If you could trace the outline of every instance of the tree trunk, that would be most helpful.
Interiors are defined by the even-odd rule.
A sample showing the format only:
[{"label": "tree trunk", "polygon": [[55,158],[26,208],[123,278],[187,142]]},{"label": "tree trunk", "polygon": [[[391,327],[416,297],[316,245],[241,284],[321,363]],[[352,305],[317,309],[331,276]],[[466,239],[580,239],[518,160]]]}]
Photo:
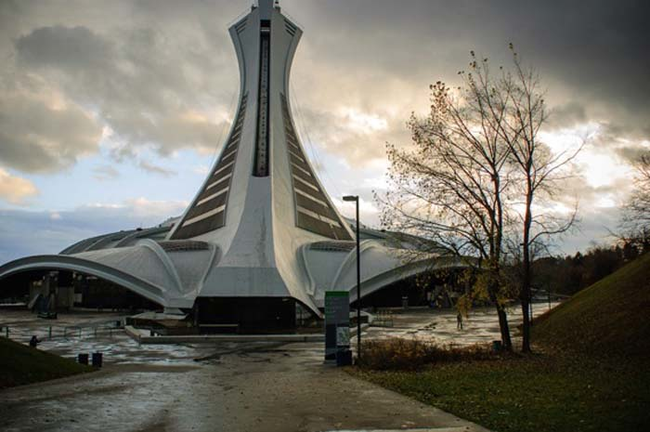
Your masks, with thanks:
[{"label": "tree trunk", "polygon": [[523,319],[522,330],[522,349],[521,349],[523,353],[531,353],[530,340],[531,322],[532,316],[531,318],[529,314],[530,310],[530,301],[522,299],[521,303]]},{"label": "tree trunk", "polygon": [[531,262],[528,242],[528,230],[525,234],[526,240],[523,247],[524,257],[522,264],[522,283],[520,295],[523,322],[522,327],[522,347],[521,349],[523,353],[531,353],[531,346],[530,342],[531,338],[531,324],[532,316],[530,315],[531,293]]},{"label": "tree trunk", "polygon": [[[530,175],[529,173],[527,181],[526,212],[525,210],[523,237],[522,284],[520,296],[522,309],[523,326],[522,329],[522,353],[531,353],[531,346],[530,342],[531,336],[531,322],[532,318],[530,315],[531,291],[532,274],[530,248],[530,240],[532,221],[532,214],[533,192]],[[528,168],[530,173],[530,166]]]},{"label": "tree trunk", "polygon": [[504,350],[511,351],[512,349],[512,345],[507,317],[506,311],[502,306],[497,303],[496,307],[497,309],[498,316],[501,335],[502,344]]}]

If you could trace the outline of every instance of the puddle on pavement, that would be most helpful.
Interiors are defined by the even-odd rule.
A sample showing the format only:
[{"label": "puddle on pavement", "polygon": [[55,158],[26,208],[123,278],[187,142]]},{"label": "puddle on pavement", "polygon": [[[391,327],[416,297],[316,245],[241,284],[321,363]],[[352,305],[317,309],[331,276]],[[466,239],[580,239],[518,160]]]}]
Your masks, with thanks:
[{"label": "puddle on pavement", "polygon": [[[44,340],[38,348],[71,358],[76,358],[79,353],[102,352],[105,364],[144,364],[164,366],[171,365],[189,365],[221,363],[226,356],[236,355],[240,361],[265,362],[275,356],[299,357],[304,361],[321,361],[323,348],[321,343],[292,343],[288,344],[264,342],[219,342],[198,344],[139,344],[125,334],[123,330],[113,330],[95,333],[91,326],[122,319],[127,315],[116,313],[82,313],[60,314],[59,320],[41,320],[28,311],[7,311],[1,310],[0,325],[10,327],[10,338],[23,343],[27,342],[33,334]],[[464,345],[479,343],[488,343],[499,338],[498,320],[493,308],[478,308],[471,311],[468,318],[463,319],[464,329],[458,331],[455,310],[410,309],[394,311],[394,327],[371,327],[363,333],[362,338],[382,339],[391,337],[416,338],[445,344]],[[513,308],[509,315],[511,329],[515,329],[521,321],[519,309]],[[536,304],[533,313],[538,315],[548,310],[548,305]],[[47,340],[50,326],[55,337]],[[66,337],[61,336],[66,328]],[[80,333],[77,327],[83,327]]]}]

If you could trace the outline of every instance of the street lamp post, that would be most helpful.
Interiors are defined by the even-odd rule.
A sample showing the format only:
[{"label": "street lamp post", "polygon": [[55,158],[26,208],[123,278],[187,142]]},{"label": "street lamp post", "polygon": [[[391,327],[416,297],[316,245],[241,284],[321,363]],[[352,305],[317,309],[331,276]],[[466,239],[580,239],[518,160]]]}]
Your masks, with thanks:
[{"label": "street lamp post", "polygon": [[360,238],[359,205],[359,196],[348,195],[343,197],[343,200],[349,202],[355,202],[356,206],[356,256],[357,278],[357,362],[361,357],[361,305],[360,282]]}]

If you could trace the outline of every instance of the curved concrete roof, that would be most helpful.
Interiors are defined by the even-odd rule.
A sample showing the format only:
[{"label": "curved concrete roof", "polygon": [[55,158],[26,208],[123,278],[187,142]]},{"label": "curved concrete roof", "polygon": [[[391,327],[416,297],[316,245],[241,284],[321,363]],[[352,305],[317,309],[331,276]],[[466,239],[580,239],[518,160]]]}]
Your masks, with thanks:
[{"label": "curved concrete roof", "polygon": [[[223,296],[237,296],[243,293],[220,289],[220,284],[209,277],[214,268],[220,268],[222,256],[218,245],[211,242],[179,240],[154,240],[150,238],[168,232],[169,228],[158,228],[117,232],[91,238],[79,242],[66,249],[59,255],[42,255],[18,259],[0,267],[0,280],[16,273],[37,270],[68,270],[96,276],[120,285],[166,308],[191,308],[195,300],[207,289]],[[304,295],[297,299],[317,314],[323,306],[325,292],[331,290],[349,290],[351,302],[356,300],[356,247],[354,241],[317,241],[303,244],[296,253],[300,272],[306,283],[302,288]],[[414,261],[404,259],[404,249],[386,246],[396,244],[397,240],[389,234],[382,233],[382,240],[377,240],[378,231],[367,229],[362,230],[361,253],[361,292],[363,297],[395,282],[423,272],[443,268],[455,268],[467,266],[460,258],[430,254]],[[272,273],[260,277],[273,277]],[[268,278],[259,284],[269,283]]]},{"label": "curved concrete roof", "polygon": [[152,301],[161,305],[165,305],[166,301],[165,295],[166,291],[165,287],[160,286],[109,266],[81,258],[71,256],[59,255],[40,255],[19,259],[11,262],[0,267],[0,279],[5,278],[17,273],[38,270],[64,270],[75,271],[104,279],[129,289],[142,296]]}]

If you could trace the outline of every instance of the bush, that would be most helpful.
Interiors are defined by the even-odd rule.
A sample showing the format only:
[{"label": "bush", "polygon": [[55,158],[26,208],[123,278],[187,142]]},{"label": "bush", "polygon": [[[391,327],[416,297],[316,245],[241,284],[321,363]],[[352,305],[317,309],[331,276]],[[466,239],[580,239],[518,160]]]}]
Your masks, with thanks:
[{"label": "bush", "polygon": [[358,364],[363,368],[378,370],[415,370],[424,366],[438,363],[490,359],[496,356],[488,346],[476,345],[464,347],[455,347],[448,345],[442,345],[415,339],[405,339],[396,338],[384,340],[371,340],[362,343],[362,355]]}]

